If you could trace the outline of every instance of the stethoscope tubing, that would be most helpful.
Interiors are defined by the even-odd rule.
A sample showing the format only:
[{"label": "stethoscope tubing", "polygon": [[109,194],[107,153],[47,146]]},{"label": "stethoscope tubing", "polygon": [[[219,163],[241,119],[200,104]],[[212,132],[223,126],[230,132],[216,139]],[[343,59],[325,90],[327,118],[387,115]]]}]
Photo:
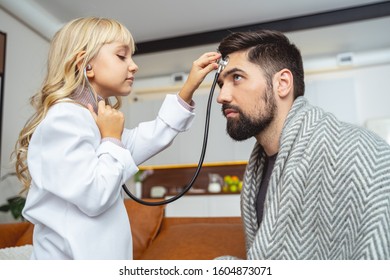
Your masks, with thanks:
[{"label": "stethoscope tubing", "polygon": [[195,172],[192,178],[182,191],[171,198],[159,201],[146,201],[136,197],[130,191],[124,183],[122,186],[122,188],[127,195],[132,199],[137,202],[144,205],[151,206],[156,206],[165,205],[175,201],[180,198],[190,190],[197,178],[201,170],[205,155],[207,147],[208,136],[210,120],[211,108],[212,101],[215,88],[220,73],[222,69],[220,67],[215,75],[214,80],[211,87],[207,105],[206,116],[204,131],[204,135],[202,149],[199,161]]}]

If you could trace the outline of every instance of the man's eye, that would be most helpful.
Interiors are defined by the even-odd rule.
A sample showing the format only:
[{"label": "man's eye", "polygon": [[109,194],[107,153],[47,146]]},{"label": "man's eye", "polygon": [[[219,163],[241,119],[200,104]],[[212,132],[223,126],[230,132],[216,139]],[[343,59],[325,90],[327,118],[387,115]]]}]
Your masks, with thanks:
[{"label": "man's eye", "polygon": [[242,77],[239,75],[235,74],[234,76],[233,74],[233,80],[235,81],[239,81]]}]

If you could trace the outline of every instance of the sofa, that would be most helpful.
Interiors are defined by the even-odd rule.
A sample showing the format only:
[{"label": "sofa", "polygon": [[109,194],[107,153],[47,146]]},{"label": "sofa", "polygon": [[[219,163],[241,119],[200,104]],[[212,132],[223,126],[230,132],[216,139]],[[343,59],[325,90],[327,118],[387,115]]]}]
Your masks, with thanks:
[{"label": "sofa", "polygon": [[[125,199],[125,204],[131,225],[133,241],[133,258],[136,260],[207,260],[226,255],[232,255],[245,259],[245,246],[242,222],[240,217],[164,217],[164,206],[145,206],[137,203],[129,199]],[[31,247],[32,242],[33,224],[26,222],[17,222],[13,223],[0,224],[0,250],[12,248],[21,248],[27,246]]]}]

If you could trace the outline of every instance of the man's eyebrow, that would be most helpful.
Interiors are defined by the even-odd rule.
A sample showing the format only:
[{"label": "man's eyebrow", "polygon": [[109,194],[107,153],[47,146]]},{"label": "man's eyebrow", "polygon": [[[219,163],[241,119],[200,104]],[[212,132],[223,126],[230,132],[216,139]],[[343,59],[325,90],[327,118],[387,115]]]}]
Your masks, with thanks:
[{"label": "man's eyebrow", "polygon": [[229,70],[228,71],[223,73],[223,77],[225,78],[230,75],[237,72],[241,72],[244,73],[244,72],[243,70],[236,67],[234,68],[233,68]]},{"label": "man's eyebrow", "polygon": [[[235,67],[236,68],[233,68],[227,71],[222,73],[222,76],[224,80],[227,76],[228,76],[233,74],[237,72],[245,73],[245,71],[239,68]],[[222,83],[221,82],[220,78],[218,78],[218,84]]]}]

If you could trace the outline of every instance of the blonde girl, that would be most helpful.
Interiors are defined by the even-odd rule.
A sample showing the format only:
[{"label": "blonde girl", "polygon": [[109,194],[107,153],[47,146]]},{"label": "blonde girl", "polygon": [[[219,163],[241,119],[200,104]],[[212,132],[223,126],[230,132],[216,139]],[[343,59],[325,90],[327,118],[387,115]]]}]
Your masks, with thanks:
[{"label": "blonde girl", "polygon": [[[30,99],[36,111],[22,130],[15,148],[17,174],[28,194],[23,214],[25,218],[34,224],[33,249],[32,259],[132,259],[132,243],[130,227],[121,192],[121,185],[139,170],[137,166],[170,145],[178,133],[187,130],[191,125],[194,116],[192,96],[206,75],[217,67],[216,60],[221,56],[214,52],[205,53],[194,62],[188,78],[178,95],[167,95],[155,120],[142,123],[132,130],[124,128],[124,117],[120,110],[120,97],[130,94],[138,67],[132,58],[135,48],[134,40],[126,27],[112,19],[91,17],[72,20],[56,33],[51,43],[48,60],[47,75],[39,92]],[[112,107],[107,100],[111,97],[117,98]]]}]

